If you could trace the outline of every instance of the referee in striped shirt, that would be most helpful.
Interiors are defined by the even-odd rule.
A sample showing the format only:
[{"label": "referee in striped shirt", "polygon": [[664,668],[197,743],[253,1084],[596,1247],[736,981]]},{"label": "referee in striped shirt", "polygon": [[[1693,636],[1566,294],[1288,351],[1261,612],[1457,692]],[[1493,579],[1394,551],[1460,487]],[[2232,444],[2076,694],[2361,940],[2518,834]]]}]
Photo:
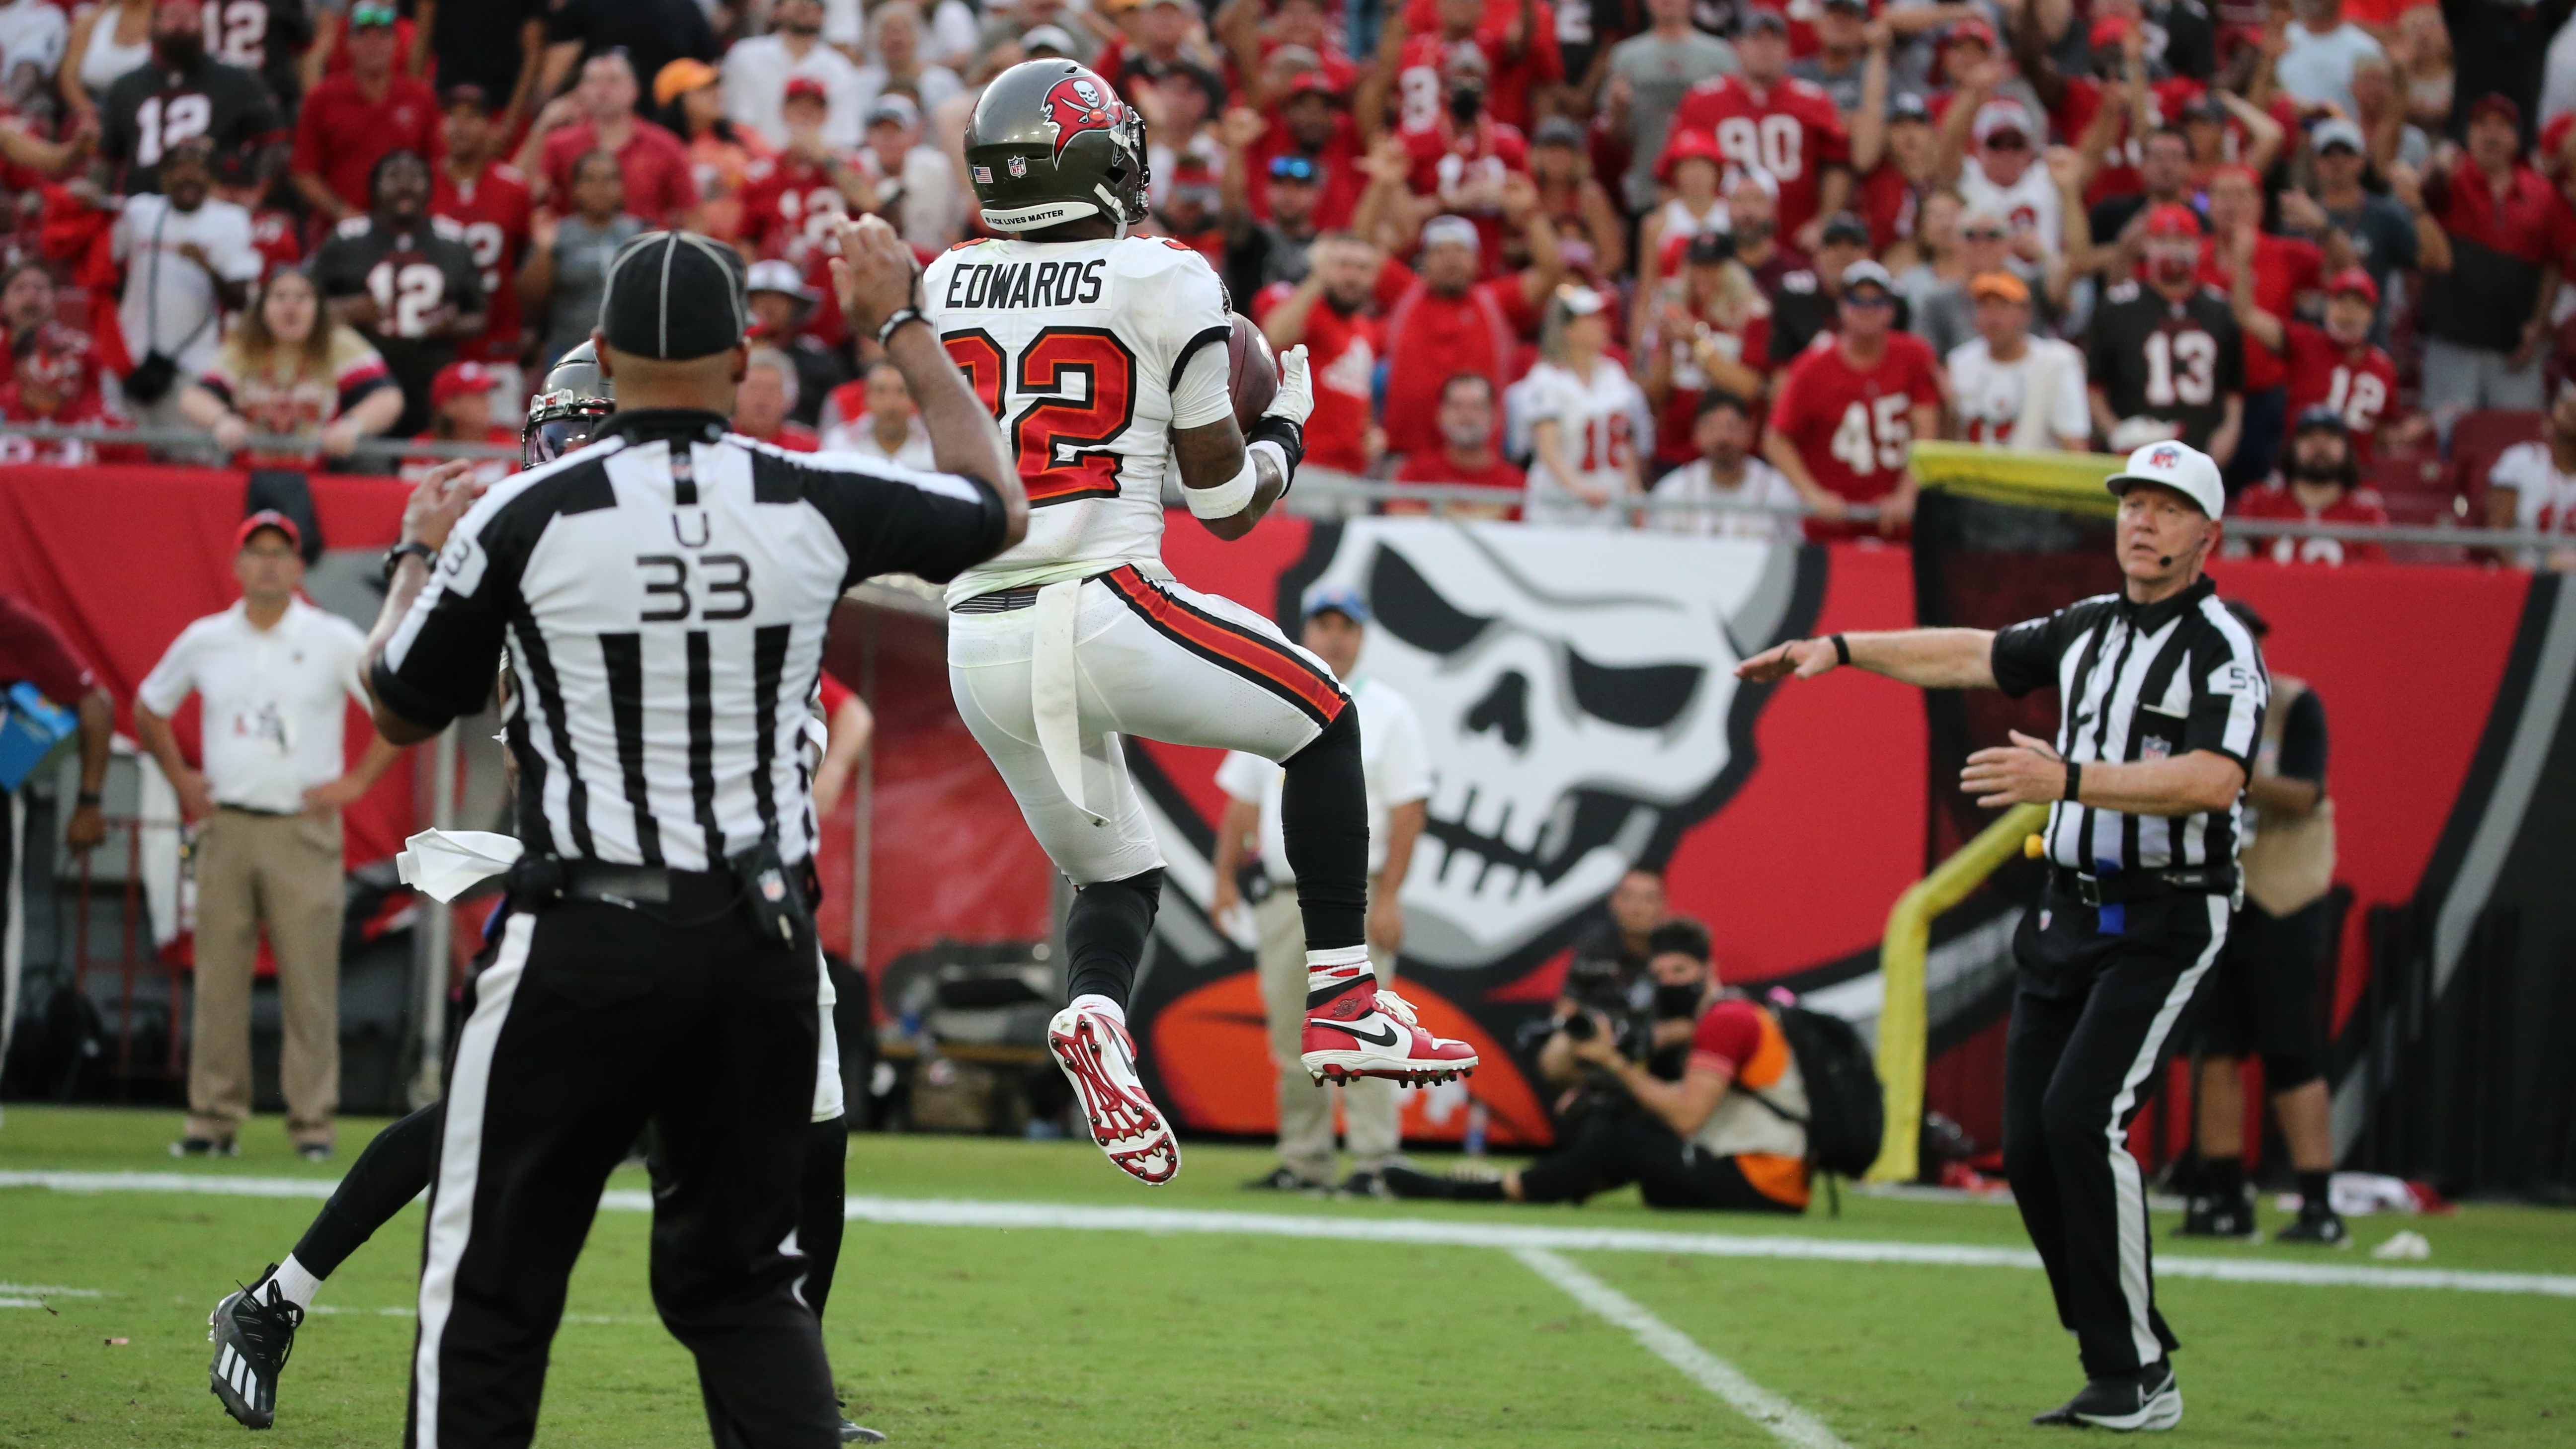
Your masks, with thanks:
[{"label": "referee in striped shirt", "polygon": [[743,264],[731,249],[686,232],[635,237],[610,262],[595,344],[618,409],[576,453],[484,489],[444,468],[414,495],[368,670],[379,732],[409,745],[482,705],[505,647],[514,685],[505,731],[518,771],[517,822],[528,853],[510,875],[510,910],[456,1046],[429,1210],[407,1442],[422,1449],[519,1449],[529,1443],[567,1281],[608,1175],[649,1119],[669,1170],[656,1192],[650,1281],[662,1321],[695,1355],[713,1440],[720,1449],[835,1449],[840,1418],[793,1231],[818,1044],[809,795],[800,741],[833,607],[848,586],[882,571],[945,579],[1013,544],[1025,533],[1026,499],[996,427],[915,309],[917,266],[891,230],[875,217],[841,227],[834,271],[845,315],[880,337],[922,411],[940,472],[917,472],[841,454],[797,455],[729,433],[725,422],[747,365]]},{"label": "referee in striped shirt", "polygon": [[2034,1422],[2159,1431],[2179,1424],[2183,1405],[2168,1356],[2178,1343],[2154,1305],[2143,1178],[2124,1144],[2128,1127],[2161,1077],[2176,1023],[2223,944],[2238,883],[2241,793],[2260,738],[2269,680],[2254,638],[2220,603],[2202,567],[2220,545],[2224,496],[2216,463],[2190,446],[2168,441],[2139,448],[2106,484],[2119,499],[2115,549],[2126,587],[2005,630],[1927,629],[1793,641],[1743,662],[1738,675],[1753,682],[1816,677],[1846,662],[1924,688],[1997,687],[2016,697],[2052,683],[2061,691],[2061,721],[2054,744],[2013,732],[2010,745],[1972,753],[1961,786],[1987,808],[2049,801],[2046,886],[2015,938],[2018,978],[2006,1058],[2005,1160],[2019,1208],[2049,1275],[2061,1323],[2077,1336],[2087,1387]]}]

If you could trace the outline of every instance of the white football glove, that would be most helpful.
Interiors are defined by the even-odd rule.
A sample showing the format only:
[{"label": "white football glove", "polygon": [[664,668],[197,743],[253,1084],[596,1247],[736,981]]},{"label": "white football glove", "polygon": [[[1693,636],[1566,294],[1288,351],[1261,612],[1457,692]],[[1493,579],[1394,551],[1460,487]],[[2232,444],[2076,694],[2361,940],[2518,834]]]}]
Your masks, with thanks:
[{"label": "white football glove", "polygon": [[1306,346],[1298,344],[1277,355],[1279,383],[1275,398],[1262,416],[1279,417],[1301,428],[1313,409],[1314,401]]}]

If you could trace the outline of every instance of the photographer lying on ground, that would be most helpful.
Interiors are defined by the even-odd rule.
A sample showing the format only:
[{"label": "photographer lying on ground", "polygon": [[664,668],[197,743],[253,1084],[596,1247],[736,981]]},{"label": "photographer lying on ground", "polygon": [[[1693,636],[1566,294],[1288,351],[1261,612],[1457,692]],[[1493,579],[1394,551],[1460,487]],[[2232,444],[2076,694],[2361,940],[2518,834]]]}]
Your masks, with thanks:
[{"label": "photographer lying on ground", "polygon": [[1540,1070],[1553,1083],[1578,1086],[1576,1104],[1558,1114],[1564,1148],[1494,1182],[1460,1181],[1389,1166],[1384,1185],[1398,1197],[1535,1202],[1580,1201],[1635,1181],[1649,1207],[1803,1212],[1808,1199],[1805,1132],[1806,1096],[1787,1041],[1771,1012],[1747,997],[1722,992],[1710,966],[1710,933],[1696,921],[1678,918],[1653,930],[1647,966],[1656,989],[1649,1019],[1620,1023],[1590,1008],[1571,1018],[1540,1050]]}]

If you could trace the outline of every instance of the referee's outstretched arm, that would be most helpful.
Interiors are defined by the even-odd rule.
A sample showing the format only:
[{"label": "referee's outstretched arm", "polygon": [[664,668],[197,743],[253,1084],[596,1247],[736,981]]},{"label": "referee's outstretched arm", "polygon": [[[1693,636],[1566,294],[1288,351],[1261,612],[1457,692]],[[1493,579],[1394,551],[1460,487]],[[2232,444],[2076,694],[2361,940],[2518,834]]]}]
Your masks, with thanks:
[{"label": "referee's outstretched arm", "polygon": [[[1973,752],[1962,774],[1961,788],[1988,809],[2065,800],[2133,815],[2183,816],[2230,808],[2247,776],[2242,762],[2222,752],[2202,749],[2158,760],[2086,763],[2072,769],[2050,743],[2014,731],[2011,745]],[[1847,663],[1923,688],[1998,688],[1994,667],[1997,633],[1983,629],[1945,628],[1849,634],[1789,641],[1742,662],[1735,673],[1747,682],[1811,679]]]}]

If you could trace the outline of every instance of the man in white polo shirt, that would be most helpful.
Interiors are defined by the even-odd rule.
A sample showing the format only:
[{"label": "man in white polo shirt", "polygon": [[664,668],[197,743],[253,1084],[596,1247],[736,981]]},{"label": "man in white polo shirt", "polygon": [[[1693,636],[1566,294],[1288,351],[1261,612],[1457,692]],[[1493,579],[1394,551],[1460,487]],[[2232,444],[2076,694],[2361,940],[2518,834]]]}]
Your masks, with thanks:
[{"label": "man in white polo shirt", "polygon": [[[1281,821],[1282,768],[1258,756],[1234,751],[1220,765],[1215,779],[1229,798],[1215,850],[1212,911],[1221,924],[1239,905],[1236,877],[1252,838],[1271,891],[1255,908],[1260,980],[1279,1082],[1279,1167],[1247,1188],[1295,1191],[1331,1187],[1334,1153],[1333,1100],[1329,1089],[1311,1080],[1300,1061],[1308,992],[1304,933]],[[1317,589],[1304,600],[1302,645],[1326,664],[1348,691],[1359,716],[1370,834],[1368,950],[1381,987],[1391,987],[1404,926],[1400,894],[1425,817],[1432,781],[1418,717],[1400,692],[1357,670],[1371,611],[1356,589]],[[1394,1082],[1369,1078],[1340,1087],[1352,1172],[1339,1189],[1349,1195],[1382,1196],[1382,1172],[1400,1149],[1400,1102]]]},{"label": "man in white polo shirt", "polygon": [[[284,1026],[281,1074],[291,1140],[307,1160],[327,1160],[332,1151],[338,1080],[337,972],[343,913],[342,808],[361,797],[400,752],[371,731],[363,760],[344,774],[347,704],[369,705],[357,673],[365,637],[354,625],[297,597],[304,570],[298,526],[278,511],[261,511],[241,524],[234,568],[242,600],[185,628],[136,692],[137,732],[177,791],[184,817],[196,826],[195,989],[187,1125],[173,1155],[232,1155],[251,1102],[249,1018],[257,944],[264,925],[277,963]],[[182,757],[169,721],[192,692],[202,697],[201,772]]]}]

